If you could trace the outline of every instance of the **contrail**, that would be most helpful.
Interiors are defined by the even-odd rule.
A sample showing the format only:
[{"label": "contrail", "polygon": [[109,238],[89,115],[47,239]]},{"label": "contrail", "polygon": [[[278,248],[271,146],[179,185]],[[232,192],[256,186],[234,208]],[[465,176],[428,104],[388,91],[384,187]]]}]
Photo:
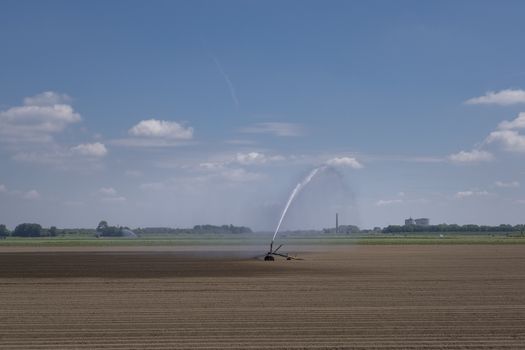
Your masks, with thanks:
[{"label": "contrail", "polygon": [[224,70],[221,65],[217,58],[212,55],[210,55],[213,60],[215,63],[222,76],[223,76],[230,91],[231,97],[236,107],[239,108],[239,101],[238,101],[235,89],[229,77]]}]

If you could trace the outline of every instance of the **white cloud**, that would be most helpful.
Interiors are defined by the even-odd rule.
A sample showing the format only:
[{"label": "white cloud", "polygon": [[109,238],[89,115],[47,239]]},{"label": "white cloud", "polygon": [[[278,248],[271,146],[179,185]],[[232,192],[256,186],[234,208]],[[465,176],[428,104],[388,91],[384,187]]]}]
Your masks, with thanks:
[{"label": "white cloud", "polygon": [[101,142],[98,142],[94,143],[80,144],[76,146],[71,148],[71,151],[75,154],[80,154],[78,155],[97,157],[103,157],[107,155],[108,151],[104,144],[100,143]]},{"label": "white cloud", "polygon": [[484,104],[493,104],[505,106],[522,103],[525,103],[525,91],[520,89],[506,89],[498,92],[490,91],[483,96],[472,98],[466,101],[465,100],[465,104],[473,105]]},{"label": "white cloud", "polygon": [[264,164],[270,162],[276,161],[280,161],[286,159],[282,156],[278,155],[269,156],[259,152],[250,152],[248,153],[237,153],[235,160],[237,163],[245,165],[256,164]]},{"label": "white cloud", "polygon": [[81,116],[73,110],[72,106],[64,103],[65,98],[53,92],[47,92],[36,96],[25,98],[23,106],[16,106],[0,112],[0,135],[3,141],[10,143],[47,142],[52,141],[52,134],[63,131],[70,124],[76,123],[81,121]]},{"label": "white cloud", "polygon": [[[97,142],[78,145],[73,147],[63,145],[55,141],[54,137],[65,130],[70,125],[81,122],[82,118],[71,106],[71,98],[67,95],[49,91],[34,96],[24,98],[24,104],[0,111],[0,143],[10,154],[14,161],[42,165],[52,165],[66,169],[78,166],[85,166],[85,158],[78,161],[74,155],[86,155],[94,158],[101,157],[107,154],[107,150],[103,144]],[[93,162],[90,166],[92,169]]]},{"label": "white cloud", "polygon": [[500,181],[496,181],[495,184],[497,187],[504,188],[515,188],[520,187],[520,183],[517,181],[504,182]]},{"label": "white cloud", "polygon": [[46,91],[31,97],[24,98],[24,105],[31,106],[51,106],[61,104],[70,104],[72,100],[67,94],[61,94],[51,91]]},{"label": "white cloud", "polygon": [[511,121],[506,120],[502,122],[498,125],[498,129],[503,130],[517,129],[521,129],[525,128],[525,112],[523,112],[518,114],[518,117]]},{"label": "white cloud", "polygon": [[298,124],[291,123],[277,122],[268,122],[264,123],[259,123],[240,129],[240,131],[245,133],[268,134],[284,137],[298,136],[303,135],[304,131],[302,126]]},{"label": "white cloud", "polygon": [[0,134],[6,140],[12,142],[47,142],[52,140],[51,134],[57,133],[63,131],[68,124],[79,122],[81,118],[79,114],[74,112],[73,107],[66,105],[56,105],[52,106],[27,106],[13,107],[5,111],[0,111]]},{"label": "white cloud", "polygon": [[452,154],[448,157],[450,161],[457,163],[468,163],[485,162],[492,161],[494,158],[492,154],[486,151],[480,150],[474,150],[470,151],[461,151],[455,154]]},{"label": "white cloud", "polygon": [[498,142],[503,146],[505,150],[512,152],[525,152],[525,136],[520,134],[516,131],[512,130],[499,130],[491,132],[485,141],[488,143]]},{"label": "white cloud", "polygon": [[455,198],[459,199],[463,199],[468,197],[479,196],[485,196],[489,195],[489,192],[485,191],[475,191],[469,190],[467,191],[460,191],[455,194]]},{"label": "white cloud", "polygon": [[346,166],[350,167],[354,169],[359,169],[363,168],[363,165],[354,158],[352,157],[336,157],[327,161],[326,164],[333,166]]},{"label": "white cloud", "polygon": [[23,198],[31,200],[39,199],[41,197],[38,191],[34,190],[31,190],[23,194]]},{"label": "white cloud", "polygon": [[214,171],[221,171],[230,167],[234,167],[237,165],[259,165],[268,164],[285,160],[286,157],[279,155],[270,155],[260,152],[253,151],[245,153],[239,152],[233,155],[231,154],[227,154],[214,157],[215,159],[208,161],[199,163],[198,168],[199,170]]},{"label": "white cloud", "polygon": [[133,126],[129,131],[131,135],[140,137],[157,138],[167,139],[188,140],[193,138],[193,128],[189,127],[185,127],[177,122],[168,121],[152,119],[140,121],[137,125]]},{"label": "white cloud", "polygon": [[98,192],[99,193],[106,196],[113,196],[117,195],[117,191],[112,187],[103,187],[99,189]]},{"label": "white cloud", "polygon": [[403,203],[403,200],[399,199],[391,199],[389,200],[379,200],[376,202],[376,206],[383,206],[394,205]]}]

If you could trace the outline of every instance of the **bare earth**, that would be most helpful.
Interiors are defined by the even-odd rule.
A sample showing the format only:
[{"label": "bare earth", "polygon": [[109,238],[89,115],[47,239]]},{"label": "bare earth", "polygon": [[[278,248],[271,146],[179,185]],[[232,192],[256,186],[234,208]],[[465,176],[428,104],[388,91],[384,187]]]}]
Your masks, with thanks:
[{"label": "bare earth", "polygon": [[525,245],[469,245],[401,246],[382,246],[328,247],[306,252],[307,247],[302,248],[304,260],[266,262],[254,259],[236,257],[223,247],[216,249],[208,247],[193,255],[191,247],[156,250],[152,248],[134,249],[111,248],[94,251],[79,249],[3,249],[0,253],[0,349],[175,349],[250,349],[315,349],[319,348],[362,349],[525,349]]}]

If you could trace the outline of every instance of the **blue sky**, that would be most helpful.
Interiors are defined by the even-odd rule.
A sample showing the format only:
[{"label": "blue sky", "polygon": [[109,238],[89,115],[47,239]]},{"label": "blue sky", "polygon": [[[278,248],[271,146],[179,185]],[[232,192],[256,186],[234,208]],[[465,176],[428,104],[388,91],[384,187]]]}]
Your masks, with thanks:
[{"label": "blue sky", "polygon": [[523,18],[525,6],[521,1],[219,1],[99,1],[81,2],[60,1],[2,1],[0,7],[0,222],[12,227],[26,221],[62,227],[94,227],[101,218],[118,225],[183,227],[202,223],[247,225],[265,231],[274,228],[291,189],[313,168],[328,162],[335,169],[319,175],[298,198],[282,228],[326,227],[332,225],[335,211],[339,211],[342,222],[367,227],[402,223],[405,217],[429,217],[432,223],[520,224],[525,206],[525,130],[525,55]]}]

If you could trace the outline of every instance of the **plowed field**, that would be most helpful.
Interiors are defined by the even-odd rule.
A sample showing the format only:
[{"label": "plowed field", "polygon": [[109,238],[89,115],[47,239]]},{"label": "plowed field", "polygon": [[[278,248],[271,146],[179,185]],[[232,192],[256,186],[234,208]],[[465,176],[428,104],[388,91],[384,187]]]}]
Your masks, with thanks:
[{"label": "plowed field", "polygon": [[379,246],[327,247],[308,252],[304,247],[301,261],[278,260],[271,262],[229,256],[227,249],[191,254],[191,247],[152,251],[153,248],[62,251],[34,248],[23,251],[4,248],[0,255],[0,349],[266,349],[525,349],[525,245],[438,245],[433,246]]}]

